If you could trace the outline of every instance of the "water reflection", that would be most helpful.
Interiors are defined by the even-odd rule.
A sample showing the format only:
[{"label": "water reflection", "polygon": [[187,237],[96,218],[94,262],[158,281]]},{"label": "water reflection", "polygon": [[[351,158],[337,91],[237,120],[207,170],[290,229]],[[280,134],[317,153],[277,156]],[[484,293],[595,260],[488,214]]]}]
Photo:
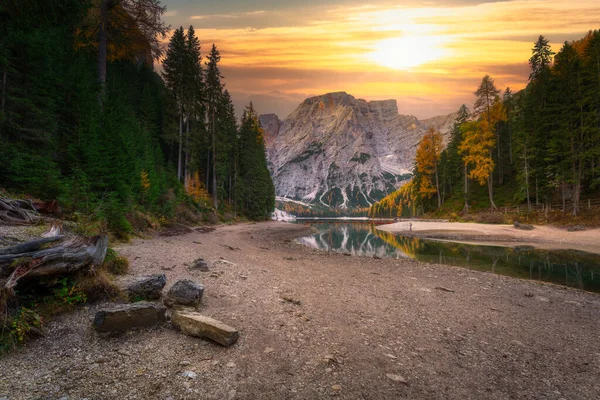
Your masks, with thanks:
[{"label": "water reflection", "polygon": [[429,240],[399,235],[377,230],[373,222],[309,222],[308,224],[317,228],[320,233],[297,239],[304,245],[322,250],[347,253],[355,255],[385,258],[409,258],[421,261],[459,266],[481,271],[486,271],[514,277],[550,282],[600,293],[600,256],[585,252],[570,250],[546,250],[536,249],[530,246],[520,246],[513,248]]}]

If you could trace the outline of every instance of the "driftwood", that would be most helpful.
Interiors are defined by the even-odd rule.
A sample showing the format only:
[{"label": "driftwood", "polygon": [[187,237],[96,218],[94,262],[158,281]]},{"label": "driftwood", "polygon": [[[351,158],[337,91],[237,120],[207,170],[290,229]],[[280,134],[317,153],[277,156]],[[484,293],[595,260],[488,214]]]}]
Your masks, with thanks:
[{"label": "driftwood", "polygon": [[27,200],[12,199],[0,197],[0,223],[4,223],[16,225],[21,225],[36,224],[40,219],[39,213],[34,206],[31,201]]},{"label": "driftwood", "polygon": [[26,277],[31,278],[72,273],[86,267],[93,271],[95,267],[100,265],[104,260],[108,246],[108,239],[105,235],[88,238],[79,237],[67,238],[60,233],[60,229],[54,227],[50,230],[57,235],[34,240],[6,248],[0,249],[0,277],[6,278],[5,288],[12,292],[20,278]]}]

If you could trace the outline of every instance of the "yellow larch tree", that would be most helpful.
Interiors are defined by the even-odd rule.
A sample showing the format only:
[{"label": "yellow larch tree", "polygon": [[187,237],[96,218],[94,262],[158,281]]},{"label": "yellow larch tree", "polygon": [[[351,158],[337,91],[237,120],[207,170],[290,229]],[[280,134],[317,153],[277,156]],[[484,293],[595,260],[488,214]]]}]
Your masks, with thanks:
[{"label": "yellow larch tree", "polygon": [[429,199],[434,193],[437,194],[438,208],[441,208],[441,198],[439,184],[439,178],[438,169],[441,153],[443,149],[443,142],[441,133],[433,128],[430,128],[421,140],[417,149],[416,156],[416,168],[420,176],[419,185],[419,193]]}]

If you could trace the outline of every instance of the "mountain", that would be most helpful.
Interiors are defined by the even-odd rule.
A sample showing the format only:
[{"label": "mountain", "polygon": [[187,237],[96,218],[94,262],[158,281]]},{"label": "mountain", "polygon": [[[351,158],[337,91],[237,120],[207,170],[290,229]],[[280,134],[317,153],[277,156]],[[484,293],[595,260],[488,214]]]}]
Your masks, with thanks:
[{"label": "mountain", "polygon": [[420,121],[414,116],[400,115],[395,100],[374,101],[368,102],[354,97],[344,92],[337,92],[309,98],[302,103],[283,122],[274,114],[261,115],[259,119],[264,130],[268,162],[278,196],[285,198],[323,206],[344,208],[367,207],[393,191],[410,177],[418,143],[425,132],[431,126],[445,133],[454,121],[456,115],[452,114]]}]

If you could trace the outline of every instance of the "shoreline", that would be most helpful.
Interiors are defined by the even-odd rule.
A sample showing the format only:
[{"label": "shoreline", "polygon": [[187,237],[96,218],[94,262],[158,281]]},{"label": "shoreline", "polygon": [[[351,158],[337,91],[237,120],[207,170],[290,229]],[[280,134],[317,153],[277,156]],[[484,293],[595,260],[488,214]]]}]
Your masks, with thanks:
[{"label": "shoreline", "polygon": [[511,225],[502,225],[467,223],[419,221],[407,221],[384,225],[380,225],[375,228],[392,233],[428,239],[436,239],[470,244],[489,245],[496,245],[502,247],[513,247],[519,245],[530,245],[536,248],[548,250],[578,250],[600,255],[600,229],[593,229],[572,232],[554,227],[535,225],[533,230],[529,231],[516,229]]}]

